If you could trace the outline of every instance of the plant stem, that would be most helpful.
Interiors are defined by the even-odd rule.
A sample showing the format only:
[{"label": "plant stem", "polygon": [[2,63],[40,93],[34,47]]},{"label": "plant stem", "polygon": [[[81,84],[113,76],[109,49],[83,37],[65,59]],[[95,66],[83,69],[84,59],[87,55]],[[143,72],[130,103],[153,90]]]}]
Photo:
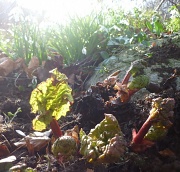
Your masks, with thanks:
[{"label": "plant stem", "polygon": [[63,135],[59,125],[56,119],[54,117],[53,119],[50,123],[50,126],[52,130],[53,134],[56,139],[62,136]]},{"label": "plant stem", "polygon": [[146,135],[152,124],[151,117],[150,115],[148,118],[144,123],[141,128],[138,132],[137,134],[135,130],[132,131],[132,133],[133,139],[132,140],[133,145],[134,144],[138,144],[142,143],[143,140],[145,135]]},{"label": "plant stem", "polygon": [[122,81],[122,85],[127,85],[129,80],[131,76],[130,72],[128,70]]},{"label": "plant stem", "polygon": [[130,97],[136,93],[136,92],[140,90],[141,89],[137,89],[131,90],[129,88],[128,93],[129,91],[129,97]]}]

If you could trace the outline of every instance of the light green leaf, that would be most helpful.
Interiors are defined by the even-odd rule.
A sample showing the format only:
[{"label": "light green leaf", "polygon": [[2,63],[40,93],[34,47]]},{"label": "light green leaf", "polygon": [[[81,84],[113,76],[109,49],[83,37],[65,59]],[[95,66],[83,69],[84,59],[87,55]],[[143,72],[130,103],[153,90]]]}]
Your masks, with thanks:
[{"label": "light green leaf", "polygon": [[142,60],[137,60],[132,62],[130,67],[129,70],[129,71],[133,77],[134,77],[143,73],[143,69],[144,69],[146,65],[146,61]]},{"label": "light green leaf", "polygon": [[57,121],[61,116],[65,116],[68,110],[69,110],[70,102],[73,102],[73,98],[71,94],[72,90],[68,84],[66,75],[62,74],[56,69],[55,69],[51,71],[52,75],[50,79],[49,77],[46,81],[42,82],[32,91],[30,99],[30,104],[32,108],[32,112],[34,113],[38,113],[41,115],[37,117],[37,118],[33,120],[33,128],[40,131],[46,128],[46,127],[51,121],[53,116]]},{"label": "light green leaf", "polygon": [[149,79],[148,76],[144,75],[140,75],[134,78],[133,79],[129,84],[128,82],[128,89],[132,90],[137,89],[145,88],[149,83]]},{"label": "light green leaf", "polygon": [[172,123],[169,119],[169,116],[173,114],[173,110],[175,105],[175,100],[172,98],[165,98],[163,99],[160,97],[157,98],[152,100],[152,108],[150,112],[150,116],[149,117],[152,122],[152,125],[148,132],[145,136],[145,138],[152,141],[156,141],[161,139],[167,134],[168,130],[172,125]]},{"label": "light green leaf", "polygon": [[105,114],[105,119],[100,122],[100,123],[96,125],[94,129],[91,129],[90,133],[87,136],[85,133],[81,128],[80,133],[80,138],[81,142],[80,153],[86,158],[88,162],[104,163],[108,163],[118,161],[125,151],[126,144],[123,138],[123,135],[120,129],[117,119],[111,114]]}]

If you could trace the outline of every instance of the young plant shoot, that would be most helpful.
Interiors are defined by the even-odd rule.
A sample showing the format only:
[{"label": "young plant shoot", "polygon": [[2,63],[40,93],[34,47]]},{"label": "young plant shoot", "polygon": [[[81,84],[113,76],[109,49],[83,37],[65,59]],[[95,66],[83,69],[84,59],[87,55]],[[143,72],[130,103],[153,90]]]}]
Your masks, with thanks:
[{"label": "young plant shoot", "polygon": [[[140,90],[140,89],[145,88],[148,86],[149,82],[149,78],[146,74],[145,76],[144,70],[146,63],[144,60],[137,60],[133,62],[132,62],[130,67],[123,79],[122,82],[119,82],[117,78],[118,74],[122,71],[119,70],[115,72],[109,76],[103,81],[102,86],[109,88],[110,87],[117,91],[115,96],[110,98],[110,100],[113,104],[124,103],[128,102],[133,94]],[[129,81],[131,77],[133,78],[131,79],[133,80]]]},{"label": "young plant shoot", "polygon": [[77,125],[73,127],[75,128],[66,131],[63,136],[59,137],[53,144],[51,149],[53,154],[58,160],[61,164],[62,163],[71,159],[72,159],[77,152],[78,148],[79,140],[79,129]]},{"label": "young plant shoot", "polygon": [[108,163],[117,162],[120,160],[121,156],[123,156],[126,150],[126,143],[125,141],[117,120],[112,114],[105,114],[105,119],[100,122],[100,123],[96,125],[94,129],[91,129],[90,133],[87,136],[85,133],[81,128],[80,133],[80,139],[81,143],[80,152],[87,160],[88,162],[97,163]]},{"label": "young plant shoot", "polygon": [[138,152],[144,151],[146,148],[150,147],[155,143],[153,142],[161,139],[164,137],[168,131],[168,130],[172,125],[171,120],[170,122],[169,117],[173,115],[173,111],[175,104],[175,100],[172,98],[166,98],[162,99],[160,96],[159,98],[153,99],[152,102],[152,108],[150,112],[150,114],[148,118],[144,123],[138,132],[137,134],[135,130],[135,128],[132,132],[132,137],[131,147],[133,151]]},{"label": "young plant shoot", "polygon": [[[120,82],[116,82],[114,89],[118,90],[117,94],[116,94],[119,99],[120,97],[120,101],[124,103],[128,102],[133,94],[140,90],[140,89],[144,88],[149,84],[149,80],[148,76],[144,75],[144,69],[146,64],[144,60],[137,60],[133,62],[132,62],[130,67],[123,79],[121,83]],[[132,75],[132,79],[133,78],[131,82],[129,82],[129,80]]]},{"label": "young plant shoot", "polygon": [[65,74],[60,73],[56,68],[49,72],[51,73],[51,78],[49,78],[45,81],[38,84],[36,88],[32,91],[30,99],[30,104],[32,108],[32,112],[34,113],[38,113],[38,116],[34,119],[32,123],[33,125],[33,129],[39,131],[46,129],[49,124],[55,137],[56,138],[60,137],[62,136],[62,132],[57,121],[61,116],[65,116],[67,112],[69,109],[70,103],[74,102],[73,101],[73,98],[71,94],[72,90],[69,85],[68,86],[67,79],[68,79]]}]

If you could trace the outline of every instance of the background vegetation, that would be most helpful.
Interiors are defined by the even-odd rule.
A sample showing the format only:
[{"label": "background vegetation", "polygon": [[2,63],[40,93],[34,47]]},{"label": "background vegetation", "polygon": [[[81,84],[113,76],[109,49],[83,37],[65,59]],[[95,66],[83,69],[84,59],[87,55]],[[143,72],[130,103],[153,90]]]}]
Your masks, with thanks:
[{"label": "background vegetation", "polygon": [[[90,14],[82,17],[77,15],[69,17],[69,22],[65,24],[57,23],[56,24],[48,23],[43,15],[39,17],[35,17],[33,12],[22,9],[20,13],[16,13],[16,15],[8,15],[16,5],[11,3],[3,5],[6,1],[1,0],[0,3],[1,3],[0,7],[2,8],[0,15],[1,28],[0,35],[0,50],[2,51],[10,57],[14,59],[20,57],[25,58],[27,63],[33,56],[37,56],[42,61],[47,59],[52,52],[56,52],[62,55],[67,66],[73,63],[77,63],[81,60],[87,57],[91,57],[94,58],[100,55],[104,58],[108,58],[109,49],[123,45],[128,45],[138,43],[149,47],[149,41],[170,33],[179,32],[180,28],[180,4],[176,1],[145,1],[141,7],[132,9],[131,11],[126,11],[121,8],[111,8],[107,6],[103,6],[101,1],[96,3],[101,7],[99,11],[94,11]],[[118,3],[119,1],[114,1],[114,3]]]}]

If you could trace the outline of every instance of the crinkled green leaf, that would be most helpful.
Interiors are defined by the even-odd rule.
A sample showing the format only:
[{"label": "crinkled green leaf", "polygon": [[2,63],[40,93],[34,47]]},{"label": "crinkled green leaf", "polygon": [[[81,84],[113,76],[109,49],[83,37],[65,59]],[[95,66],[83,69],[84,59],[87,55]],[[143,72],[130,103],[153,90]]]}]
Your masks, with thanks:
[{"label": "crinkled green leaf", "polygon": [[155,124],[151,126],[151,127],[145,137],[147,139],[152,141],[156,141],[162,139],[167,133],[169,128],[164,125],[160,122],[159,122]]},{"label": "crinkled green leaf", "polygon": [[33,118],[32,125],[33,123],[33,129],[39,131],[41,131],[47,128],[45,127],[50,123],[48,122],[52,120],[52,116],[50,115],[41,115],[37,116],[34,120]]},{"label": "crinkled green leaf", "polygon": [[149,80],[148,76],[142,75],[140,75],[134,78],[133,79],[128,85],[128,89],[132,90],[137,89],[145,88],[149,83]]},{"label": "crinkled green leaf", "polygon": [[107,143],[109,140],[110,139],[116,135],[114,134],[122,134],[117,120],[113,115],[107,114],[106,115],[104,120],[99,123],[101,124],[97,124],[93,130],[92,128],[89,134],[90,137],[97,140],[100,139],[105,143]]},{"label": "crinkled green leaf", "polygon": [[143,71],[144,67],[145,69],[146,63],[144,60],[135,60],[137,61],[133,61],[131,64],[129,71],[133,77],[141,74],[141,76],[144,72]]},{"label": "crinkled green leaf", "polygon": [[51,121],[53,116],[57,121],[61,116],[65,116],[67,112],[69,109],[70,103],[68,102],[73,102],[73,98],[71,94],[72,90],[68,84],[67,81],[67,77],[63,74],[62,74],[56,69],[55,69],[51,71],[52,75],[50,79],[49,77],[46,81],[39,83],[36,88],[32,91],[30,99],[30,104],[32,108],[32,112],[35,113],[39,113],[40,115],[38,118],[34,119],[33,124],[33,128],[36,130],[40,130],[45,129],[47,124],[48,125]]},{"label": "crinkled green leaf", "polygon": [[125,142],[122,135],[117,119],[111,114],[105,114],[105,119],[100,122],[100,123],[96,125],[94,129],[91,129],[90,133],[87,136],[84,131],[81,128],[80,135],[81,145],[80,152],[87,160],[89,162],[108,163],[118,161],[120,157],[124,154],[125,150]]},{"label": "crinkled green leaf", "polygon": [[112,163],[118,161],[121,155],[122,156],[124,154],[126,146],[126,144],[123,137],[116,134],[113,138],[111,138],[110,142],[105,147],[105,149],[102,154],[98,157],[97,161],[103,163]]},{"label": "crinkled green leaf", "polygon": [[172,125],[171,121],[169,119],[169,115],[170,117],[173,113],[174,106],[175,104],[175,100],[172,98],[166,98],[162,99],[160,96],[159,98],[153,99],[152,106],[152,108],[150,112],[150,118],[152,122],[152,125],[148,132],[145,136],[146,139],[150,140],[155,141],[159,140],[167,134],[168,130]]},{"label": "crinkled green leaf", "polygon": [[52,153],[56,156],[58,156],[59,152],[63,157],[64,158],[69,159],[70,157],[76,153],[77,149],[77,147],[75,139],[71,136],[63,136],[61,137],[60,137],[53,143],[52,148]]},{"label": "crinkled green leaf", "polygon": [[86,136],[86,134],[83,130],[82,127],[79,133],[80,140],[82,140],[83,136]]},{"label": "crinkled green leaf", "polygon": [[62,83],[65,82],[66,83],[68,79],[66,75],[62,73],[60,73],[57,69],[57,68],[54,69],[48,72],[54,75],[51,76],[53,77],[58,81]]}]

